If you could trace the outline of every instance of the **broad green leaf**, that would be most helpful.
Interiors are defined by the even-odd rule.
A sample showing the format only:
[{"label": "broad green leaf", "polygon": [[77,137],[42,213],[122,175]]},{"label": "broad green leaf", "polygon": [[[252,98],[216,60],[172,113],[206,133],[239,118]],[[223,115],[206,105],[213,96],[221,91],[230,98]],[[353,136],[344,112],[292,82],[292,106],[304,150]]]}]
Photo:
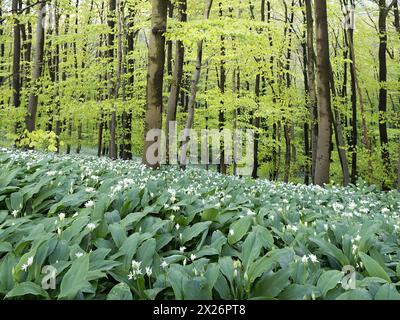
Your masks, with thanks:
[{"label": "broad green leaf", "polygon": [[62,279],[60,289],[59,299],[74,299],[80,290],[87,288],[91,284],[87,281],[89,269],[89,255],[85,253],[85,255],[75,260],[72,264],[70,268],[67,272]]},{"label": "broad green leaf", "polygon": [[196,237],[203,232],[208,229],[212,222],[210,221],[204,221],[206,222],[201,222],[197,223],[190,227],[186,227],[182,232],[182,244],[184,244],[189,241]]},{"label": "broad green leaf", "polygon": [[107,300],[132,300],[133,298],[131,291],[129,287],[126,283],[120,283],[116,285],[110,290],[110,291],[107,296]]},{"label": "broad green leaf", "polygon": [[17,284],[10,292],[9,291],[5,297],[6,298],[12,298],[29,295],[39,296],[44,298],[48,298],[49,297],[47,292],[38,285],[36,283],[30,282],[24,282]]},{"label": "broad green leaf", "polygon": [[348,265],[350,264],[348,258],[344,255],[342,251],[332,244],[322,239],[311,237],[310,240],[319,246],[322,254],[327,255],[337,260],[343,266]]},{"label": "broad green leaf", "polygon": [[352,289],[342,294],[335,299],[338,300],[372,300],[372,298],[366,289]]},{"label": "broad green leaf", "polygon": [[391,282],[390,278],[383,268],[373,259],[369,256],[364,253],[360,252],[359,251],[359,255],[368,273],[371,277],[378,277],[383,279],[387,281],[387,282]]},{"label": "broad green leaf", "polygon": [[381,286],[375,295],[374,300],[400,300],[400,294],[397,289],[395,285],[391,284],[385,284]]},{"label": "broad green leaf", "polygon": [[282,269],[275,273],[266,273],[259,279],[255,285],[253,295],[256,297],[265,297],[274,298],[280,294],[284,288],[286,288],[290,283],[289,279],[290,275],[289,270]]},{"label": "broad green leaf", "polygon": [[229,231],[228,240],[229,244],[234,244],[241,240],[245,235],[250,227],[252,223],[253,218],[251,216],[248,216],[241,218],[233,223],[230,227]]},{"label": "broad green leaf", "polygon": [[328,292],[329,291],[337,286],[342,279],[344,275],[342,272],[335,270],[330,270],[323,273],[318,280],[317,287],[321,292],[324,297]]}]

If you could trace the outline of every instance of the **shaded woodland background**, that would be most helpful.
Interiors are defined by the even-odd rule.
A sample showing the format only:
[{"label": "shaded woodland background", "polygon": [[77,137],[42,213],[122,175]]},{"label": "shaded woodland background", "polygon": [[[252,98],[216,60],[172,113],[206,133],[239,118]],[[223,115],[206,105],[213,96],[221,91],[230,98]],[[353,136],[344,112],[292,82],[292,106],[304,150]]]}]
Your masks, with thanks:
[{"label": "shaded woodland background", "polygon": [[[256,130],[255,167],[252,176],[297,183],[356,183],[359,178],[386,188],[400,187],[400,25],[398,1],[327,1],[327,16],[323,15],[325,1],[297,0],[252,1],[238,0],[216,1],[61,0],[47,1],[21,0],[1,1],[0,26],[0,122],[1,145],[45,149],[56,152],[80,153],[82,149],[115,159],[129,159],[143,154],[145,125],[167,127],[167,122],[177,120],[180,128],[251,128]],[[156,118],[145,118],[146,110],[162,98],[162,108]],[[222,173],[235,174],[235,165],[226,166],[222,161],[217,169]],[[158,64],[157,72],[162,72],[163,77],[147,78]],[[317,166],[318,152],[326,158],[324,166]]]}]

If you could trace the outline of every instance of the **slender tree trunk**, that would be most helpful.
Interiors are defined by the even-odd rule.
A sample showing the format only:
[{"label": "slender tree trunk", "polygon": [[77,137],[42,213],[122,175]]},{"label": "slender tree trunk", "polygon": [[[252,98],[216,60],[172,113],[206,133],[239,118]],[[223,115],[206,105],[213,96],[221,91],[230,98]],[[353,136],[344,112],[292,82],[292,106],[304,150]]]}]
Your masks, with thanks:
[{"label": "slender tree trunk", "polygon": [[[221,96],[225,94],[226,72],[226,63],[225,58],[226,54],[225,41],[225,36],[221,35],[220,38],[221,45],[220,46],[220,52],[221,58],[219,70],[219,87]],[[225,163],[225,147],[222,140],[222,136],[221,136],[220,151],[220,161],[217,167],[218,171],[223,174],[226,174],[227,167]],[[222,97],[220,103],[218,115],[218,124],[219,130],[222,135],[225,123],[224,100],[224,98]],[[222,6],[222,2],[219,2],[219,14],[220,20],[223,15]]]},{"label": "slender tree trunk", "polygon": [[[386,114],[387,108],[387,56],[386,56],[388,36],[387,35],[387,20],[388,10],[386,6],[386,0],[379,0],[379,70],[379,80],[380,84],[379,97],[379,129],[381,148],[381,155],[386,175],[390,175],[390,156],[388,146],[389,141],[388,137],[387,126]],[[383,187],[386,187],[385,181]]]},{"label": "slender tree trunk", "polygon": [[[23,46],[24,52],[23,57],[24,55],[24,62],[25,66],[23,72],[23,78],[21,82],[23,88],[24,84],[27,86],[29,85],[30,77],[30,69],[29,62],[31,61],[32,45],[32,33],[33,35],[32,25],[30,21],[26,21],[26,34]],[[31,4],[30,0],[27,0],[26,7],[27,5],[26,14],[28,15],[30,14],[31,8],[29,7]]]},{"label": "slender tree trunk", "polygon": [[[357,115],[357,99],[356,80],[355,69],[353,65],[350,67],[351,81],[351,92],[352,114],[352,139],[351,144],[352,160],[351,183],[356,184],[358,175],[357,170],[357,152],[358,138]],[[348,31],[349,43],[354,43],[354,30],[350,28]],[[354,51],[350,49],[350,59],[354,62]]]},{"label": "slender tree trunk", "polygon": [[[336,108],[332,108],[331,109],[331,117],[334,130],[336,145],[337,149],[342,170],[343,179],[343,183],[346,187],[350,182],[350,174],[347,155],[345,147],[345,141],[343,133],[342,122],[340,114]],[[332,68],[330,64],[329,78],[330,76],[331,91],[334,98],[336,97],[336,88]]]},{"label": "slender tree trunk", "polygon": [[[233,148],[233,172],[234,176],[237,176],[238,160],[238,148],[240,151],[241,147],[237,145],[242,143],[238,141],[237,140],[237,135],[236,137],[238,126],[238,117],[240,113],[240,107],[235,107],[233,115],[233,127],[234,131]],[[236,76],[236,80],[233,80],[234,84],[235,86],[236,84],[236,89],[233,88],[233,94],[234,94],[236,90],[236,98],[239,99],[240,97],[241,86],[240,67],[237,67],[237,69],[233,77],[234,79]]]},{"label": "slender tree trunk", "polygon": [[[206,146],[205,145],[206,150],[206,167],[205,165],[207,172],[209,169],[210,156],[209,149],[209,139],[207,131],[208,129],[208,119],[209,121],[208,112],[208,103],[206,99],[205,106],[205,115],[206,113],[205,120],[206,138],[205,136]],[[208,91],[208,84],[209,72],[209,68],[207,65],[205,80],[205,84],[204,91],[206,95]]]},{"label": "slender tree trunk", "polygon": [[77,130],[77,144],[76,153],[79,154],[81,150],[82,133],[82,122],[83,121],[79,120]]},{"label": "slender tree trunk", "polygon": [[[131,142],[132,136],[132,110],[130,109],[123,113],[124,122],[123,129],[123,141],[124,148],[122,153],[122,157],[124,160],[128,160],[132,159],[132,146]],[[134,25],[133,20],[136,14],[133,10],[129,10],[128,26],[127,43],[127,53],[131,54],[134,50],[135,44],[135,40],[137,36],[138,32],[132,30]],[[135,66],[135,60],[131,57],[127,59],[127,65],[126,70],[129,75],[128,80],[128,86],[132,99],[134,95],[134,86],[135,80],[134,76]]]},{"label": "slender tree trunk", "polygon": [[[172,77],[173,67],[173,62],[172,64],[173,56],[173,43],[170,39],[166,42],[167,46],[167,72],[168,76]],[[173,0],[166,0],[167,2],[167,6],[168,18],[172,19],[173,18],[174,6],[172,2],[171,1]],[[170,92],[170,87],[169,90]]]},{"label": "slender tree trunk", "polygon": [[40,2],[38,8],[37,24],[36,33],[36,47],[34,59],[33,71],[31,81],[32,79],[32,85],[29,101],[26,118],[25,119],[26,125],[26,129],[30,132],[35,130],[36,121],[36,117],[38,102],[38,94],[39,86],[38,81],[41,75],[43,66],[44,48],[44,39],[45,35],[44,30],[44,23],[46,14],[45,7],[45,2]]},{"label": "slender tree trunk", "polygon": [[[116,15],[116,0],[109,0],[109,10],[107,23],[109,28],[108,39],[108,53],[109,63],[113,64],[114,54],[115,21]],[[113,160],[117,159],[118,155],[116,139],[116,132],[117,118],[115,109],[115,105],[113,104],[111,113],[110,126],[109,156]],[[113,80],[113,71],[110,71],[108,75],[109,94],[109,98],[114,98],[116,94],[116,85]]]},{"label": "slender tree trunk", "polygon": [[68,154],[72,153],[71,152],[71,145],[70,141],[72,140],[72,120],[70,117],[68,120],[68,129],[67,131],[69,144],[68,142],[66,152]]},{"label": "slender tree trunk", "polygon": [[[12,0],[12,13],[14,17],[13,22],[13,54],[12,77],[12,88],[13,92],[12,97],[12,103],[13,107],[18,108],[20,105],[20,92],[21,88],[20,81],[20,67],[21,45],[21,41],[20,24],[18,16],[19,16],[18,11],[18,0]],[[15,133],[19,133],[18,132],[21,126],[21,124],[17,122],[15,125]]]},{"label": "slender tree trunk", "polygon": [[[101,119],[98,124],[98,138],[97,153],[98,157],[101,157],[102,153],[103,137],[103,122]],[[101,117],[102,119],[102,116]]]},{"label": "slender tree trunk", "polygon": [[317,97],[315,79],[315,69],[316,61],[314,47],[314,31],[313,14],[311,0],[305,0],[306,10],[307,32],[307,65],[308,85],[309,89],[308,104],[310,114],[311,124],[311,155],[312,159],[311,164],[311,173],[312,181],[315,182],[315,173],[317,154],[318,130],[318,118]]},{"label": "slender tree trunk", "polygon": [[[258,158],[259,146],[259,142],[260,136],[259,132],[261,121],[260,117],[258,116],[252,118],[252,125],[254,126],[255,130],[254,138],[253,159],[253,163],[252,178],[257,180],[258,176],[258,171],[259,163]],[[255,81],[255,90],[256,102],[259,107],[260,89],[261,79],[261,75],[257,73]]]},{"label": "slender tree trunk", "polygon": [[[310,167],[309,162],[311,154],[310,145],[310,136],[309,138],[310,130],[310,126],[309,121],[305,121],[303,126],[304,148],[304,154],[306,158],[306,163],[304,167],[304,183],[308,186],[310,183]],[[303,59],[303,73],[305,96],[305,104],[308,108],[308,102],[310,94],[308,74],[307,44],[307,30],[304,30],[303,35],[302,47]],[[300,0],[299,6],[304,8],[302,11],[303,15],[303,21],[304,25],[307,25],[307,17],[305,9],[305,4]]]},{"label": "slender tree trunk", "polygon": [[[260,132],[259,132],[261,125],[261,118],[258,116],[253,116],[253,112],[252,112],[250,121],[255,130],[254,138],[253,159],[253,163],[252,178],[254,179],[258,178],[259,158],[259,148]],[[256,113],[258,110],[260,105],[261,81],[261,72],[260,67],[255,79],[255,91],[254,89],[256,100],[257,108]],[[265,2],[266,1],[262,0],[260,9],[261,13],[261,21],[264,22],[265,20]],[[254,6],[250,0],[250,9],[251,19],[255,21]],[[256,63],[260,63],[261,57],[255,56]],[[257,33],[259,33],[263,30],[259,29],[258,28]]]},{"label": "slender tree trunk", "polygon": [[[126,64],[125,59],[126,53],[125,47],[123,44],[123,39],[125,19],[124,17],[123,6],[124,8],[123,0],[118,0],[117,3],[117,61],[117,65],[116,82],[115,87],[114,96],[116,100],[121,99],[125,104],[125,98],[126,80],[124,76],[126,72]],[[125,109],[120,117],[122,126],[122,136],[120,148],[120,157],[123,158],[124,154],[125,145],[124,135],[126,123],[126,113]],[[117,120],[113,125],[115,130],[114,134],[116,137]],[[117,155],[117,145],[115,141],[116,153]]]},{"label": "slender tree trunk", "polygon": [[[200,40],[197,45],[197,52],[196,65],[195,69],[191,83],[189,100],[188,107],[188,116],[186,121],[185,130],[185,140],[183,141],[180,159],[180,165],[182,169],[186,168],[187,147],[190,140],[189,131],[193,126],[195,112],[196,96],[201,73],[202,66],[203,46],[203,40]],[[204,14],[204,19],[208,20],[212,6],[213,0],[209,0]]]},{"label": "slender tree trunk", "polygon": [[[178,101],[181,86],[182,82],[184,59],[184,46],[182,40],[177,40],[176,43],[175,61],[172,84],[171,83],[170,93],[168,101],[168,106],[167,113],[165,130],[166,134],[166,161],[168,165],[170,162],[170,153],[169,155],[170,142],[175,143],[174,141],[176,126],[175,126]],[[187,21],[187,13],[186,15],[187,5],[186,0],[180,0],[178,4],[178,21],[182,23]],[[173,163],[177,162],[175,158],[172,162]],[[169,135],[171,129],[172,136]]]},{"label": "slender tree trunk", "polygon": [[[290,9],[290,16],[289,16],[286,4],[285,7],[286,23],[289,23],[288,29],[285,30],[285,36],[289,38],[288,41],[288,45],[286,61],[287,61],[285,68],[286,74],[286,86],[289,91],[291,84],[291,79],[290,70],[291,66],[292,46],[293,25],[294,19],[294,8],[295,4],[293,0]],[[291,139],[291,127],[292,125],[289,120],[285,119],[284,127],[285,147],[285,167],[284,182],[288,183],[289,181],[291,162],[292,152]],[[289,104],[289,109],[292,106]]]},{"label": "slender tree trunk", "polygon": [[[165,58],[165,38],[164,34],[166,30],[167,22],[167,4],[165,0],[152,0],[152,8],[151,29],[149,42],[148,57],[147,82],[147,106],[145,119],[143,163],[147,166],[155,169],[160,167],[160,157],[162,117],[163,93],[163,81]],[[151,130],[156,130],[156,137],[152,140],[146,137]],[[156,150],[152,151],[153,144],[155,144]]]},{"label": "slender tree trunk", "polygon": [[[3,15],[3,0],[0,0],[0,37],[3,37],[4,35]],[[1,61],[3,61],[5,56],[5,45],[3,40],[0,44],[0,57]],[[4,67],[1,63],[0,68],[0,86],[4,85],[3,84],[4,78],[3,74],[4,70]],[[0,97],[0,104],[1,106],[4,102],[3,101],[3,97]]]},{"label": "slender tree trunk", "polygon": [[[101,157],[103,153],[103,141],[104,121],[104,112],[102,108],[100,110],[100,114],[97,120],[98,132],[97,137],[98,135],[97,142],[97,157]],[[99,46],[101,47],[103,43],[103,34],[100,35]],[[99,78],[100,83],[102,83],[103,79],[102,75],[100,73]],[[102,53],[100,50],[99,55],[99,57],[102,57]],[[104,6],[104,1],[102,4],[102,10]],[[103,95],[101,93],[100,98],[101,99]]]},{"label": "slender tree trunk", "polygon": [[[399,6],[398,2],[395,2],[394,7],[395,28],[399,35],[400,37],[400,13]],[[397,189],[400,193],[400,135],[399,133],[398,142],[398,157],[397,176]],[[399,81],[400,83],[400,78]]]},{"label": "slender tree trunk", "polygon": [[329,80],[330,67],[329,48],[329,42],[326,0],[315,1],[316,30],[317,48],[317,55],[318,99],[319,118],[318,143],[315,176],[315,183],[319,185],[323,185],[330,182],[330,171],[331,149],[330,143],[331,139],[331,128],[332,124],[331,115],[331,98]]}]

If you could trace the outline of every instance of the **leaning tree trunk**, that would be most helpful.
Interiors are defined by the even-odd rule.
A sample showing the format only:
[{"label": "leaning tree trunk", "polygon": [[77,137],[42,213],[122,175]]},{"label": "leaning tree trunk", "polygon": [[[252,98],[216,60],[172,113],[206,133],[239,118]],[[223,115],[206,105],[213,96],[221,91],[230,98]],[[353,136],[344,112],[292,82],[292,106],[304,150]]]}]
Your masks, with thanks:
[{"label": "leaning tree trunk", "polygon": [[[185,137],[182,146],[181,154],[180,159],[180,167],[185,170],[186,164],[186,160],[187,146],[190,140],[189,131],[192,128],[194,120],[195,108],[197,89],[198,84],[200,79],[202,65],[203,47],[203,40],[200,40],[197,45],[197,52],[196,65],[192,80],[190,89],[190,93],[188,105],[188,116],[186,121],[185,130]],[[204,14],[204,18],[206,21],[209,17],[212,5],[213,0],[209,0]]]},{"label": "leaning tree trunk", "polygon": [[37,21],[36,36],[36,46],[33,69],[32,78],[31,77],[32,84],[27,113],[25,120],[26,124],[26,129],[30,132],[35,130],[37,108],[38,104],[38,96],[39,86],[38,81],[41,75],[43,66],[44,48],[44,35],[45,37],[44,29],[45,17],[46,13],[45,8],[45,2],[40,2],[38,9]]},{"label": "leaning tree trunk", "polygon": [[[177,40],[176,43],[175,64],[174,67],[172,85],[171,83],[170,93],[168,101],[168,105],[165,130],[166,134],[166,161],[168,165],[170,162],[170,155],[169,151],[170,147],[170,142],[174,144],[175,131],[176,127],[175,125],[178,100],[180,91],[183,73],[184,55],[184,46],[182,40]],[[187,22],[187,5],[186,0],[180,0],[178,7],[178,21],[183,22]],[[176,162],[176,158],[172,162],[174,165]],[[172,129],[171,132],[172,136],[170,138],[170,128]]]},{"label": "leaning tree trunk", "polygon": [[318,99],[319,121],[319,129],[317,154],[315,176],[315,184],[322,185],[329,183],[330,177],[331,146],[330,145],[332,131],[331,130],[332,125],[331,112],[331,100],[329,75],[330,71],[329,42],[327,15],[327,5],[326,0],[320,0],[315,2],[316,28],[317,51],[317,55]]},{"label": "leaning tree trunk", "polygon": [[[145,120],[144,140],[144,152],[142,162],[148,167],[155,169],[160,168],[160,157],[162,117],[163,91],[163,81],[165,58],[165,38],[164,34],[166,30],[167,22],[167,2],[164,0],[151,0],[152,6],[151,30],[149,39],[148,58],[147,81],[147,104]],[[157,130],[155,140],[146,137],[151,130]],[[155,151],[153,145],[155,143]]]},{"label": "leaning tree trunk", "polygon": [[[371,143],[369,137],[368,129],[365,114],[364,101],[363,97],[362,90],[359,84],[357,72],[356,56],[354,44],[353,29],[351,33],[348,37],[348,42],[350,54],[350,58],[352,62],[350,66],[352,82],[352,106],[353,106],[352,110],[356,113],[355,107],[357,102],[357,97],[358,96],[359,101],[361,117],[362,128],[363,136],[363,143],[366,150],[368,154],[368,176],[372,177],[373,172],[372,157],[372,150]],[[358,125],[353,121],[353,127]],[[353,139],[353,144],[358,142]],[[369,183],[372,183],[371,178],[369,178]],[[353,134],[357,131],[353,128]],[[353,165],[356,160],[357,159],[353,159]],[[353,119],[357,117],[354,115]],[[357,168],[353,168],[353,171]],[[352,182],[354,184],[354,178]]]}]

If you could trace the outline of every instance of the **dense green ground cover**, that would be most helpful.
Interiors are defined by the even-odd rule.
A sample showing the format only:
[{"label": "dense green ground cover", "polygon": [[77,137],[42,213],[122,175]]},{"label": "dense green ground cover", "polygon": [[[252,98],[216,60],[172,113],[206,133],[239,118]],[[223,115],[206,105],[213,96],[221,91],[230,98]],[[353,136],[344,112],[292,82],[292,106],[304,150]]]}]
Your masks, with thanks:
[{"label": "dense green ground cover", "polygon": [[[192,169],[182,172],[174,168],[150,171],[137,162],[113,161],[86,156],[65,156],[0,149],[0,298],[85,299],[249,299],[399,299],[400,263],[400,194],[396,191],[381,193],[373,187],[364,186],[344,188],[331,186],[324,189],[320,187],[256,181],[221,175],[200,169]],[[356,289],[345,290],[340,283],[343,277],[342,268],[351,264],[357,271]],[[55,289],[43,290],[42,283],[48,283],[45,265],[56,269]]]}]

